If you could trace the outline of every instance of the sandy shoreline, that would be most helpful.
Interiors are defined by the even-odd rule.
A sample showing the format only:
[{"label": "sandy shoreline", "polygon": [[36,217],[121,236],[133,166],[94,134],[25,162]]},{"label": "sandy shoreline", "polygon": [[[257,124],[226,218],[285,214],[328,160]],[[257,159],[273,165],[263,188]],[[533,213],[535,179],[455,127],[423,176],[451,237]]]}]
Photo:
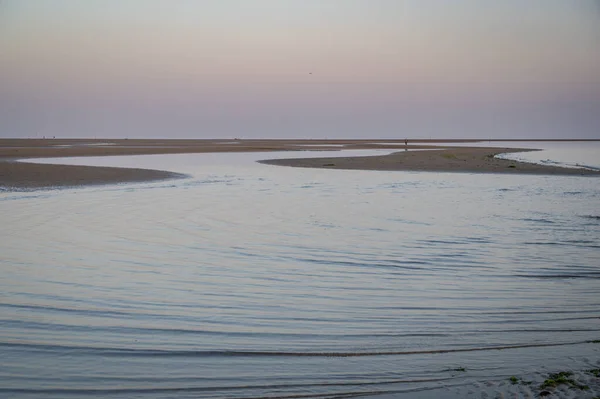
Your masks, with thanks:
[{"label": "sandy shoreline", "polygon": [[364,157],[316,158],[305,158],[266,160],[258,162],[273,165],[299,167],[356,170],[405,171],[440,172],[489,173],[516,174],[560,175],[573,175],[600,176],[600,172],[591,170],[559,167],[520,162],[496,158],[493,156],[504,153],[526,152],[535,150],[527,149],[491,147],[457,147],[437,150],[398,152],[388,155]]},{"label": "sandy shoreline", "polygon": [[141,182],[181,178],[187,177],[181,174],[166,171],[125,168],[61,165],[28,163],[24,162],[0,162],[0,186],[8,190],[29,190],[45,188],[76,187],[75,186]]},{"label": "sandy shoreline", "polygon": [[[253,152],[290,151],[290,159],[260,161],[265,164],[300,167],[357,170],[378,170],[486,173],[515,173],[557,175],[600,175],[600,172],[523,163],[493,158],[498,153],[525,151],[531,150],[509,148],[451,147],[452,144],[479,142],[475,140],[409,140],[409,146],[405,146],[404,139],[394,140],[387,139],[369,140],[305,140],[283,139],[260,140],[218,139],[187,140],[165,139],[92,139],[0,139],[0,187],[10,190],[50,188],[97,184],[151,181],[184,177],[180,174],[157,170],[38,164],[23,162],[12,162],[18,159],[56,157],[204,153],[227,152]],[[399,151],[391,155],[371,157],[314,158],[306,159],[293,157],[295,151],[330,151],[343,149],[386,149]],[[430,151],[405,152],[405,149],[429,149]],[[501,142],[507,140],[485,140]]]}]

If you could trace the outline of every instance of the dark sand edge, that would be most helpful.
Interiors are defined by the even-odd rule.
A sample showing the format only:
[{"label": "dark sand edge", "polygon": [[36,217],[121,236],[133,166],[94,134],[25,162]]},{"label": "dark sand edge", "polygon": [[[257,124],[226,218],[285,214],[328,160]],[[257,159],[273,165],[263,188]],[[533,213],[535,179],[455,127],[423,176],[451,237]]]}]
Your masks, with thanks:
[{"label": "dark sand edge", "polygon": [[165,171],[145,169],[106,167],[47,164],[40,164],[24,162],[0,161],[0,187],[10,191],[26,191],[44,189],[68,188],[81,186],[102,185],[122,183],[131,183],[152,182],[165,180],[185,178],[189,176],[183,174]]},{"label": "dark sand edge", "polygon": [[295,167],[346,170],[403,171],[432,172],[483,173],[502,174],[562,175],[593,176],[600,176],[600,171],[578,168],[567,168],[514,161],[496,158],[497,154],[521,152],[540,151],[535,149],[486,147],[455,147],[453,148],[439,149],[424,151],[402,151],[380,156],[319,158],[305,158],[262,160],[257,162],[264,164]]}]

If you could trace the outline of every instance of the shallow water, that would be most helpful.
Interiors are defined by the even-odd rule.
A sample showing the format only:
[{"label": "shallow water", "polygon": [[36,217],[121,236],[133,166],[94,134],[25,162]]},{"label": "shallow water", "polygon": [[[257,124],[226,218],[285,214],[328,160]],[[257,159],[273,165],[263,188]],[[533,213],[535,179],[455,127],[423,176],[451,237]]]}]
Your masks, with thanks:
[{"label": "shallow water", "polygon": [[489,146],[496,147],[529,148],[541,150],[541,151],[501,154],[500,158],[532,163],[573,168],[584,168],[600,170],[600,142],[493,142],[484,142],[475,143],[464,143],[458,145],[465,146]]},{"label": "shallow water", "polygon": [[600,170],[600,143],[596,142],[577,142],[573,143],[545,143],[542,151],[506,154],[501,155],[502,158],[526,162],[556,166],[575,168],[583,168],[596,170]]},{"label": "shallow water", "polygon": [[538,370],[597,364],[600,347],[585,341],[600,339],[600,184],[596,178],[319,170],[279,167],[253,163],[265,154],[203,154],[104,158],[101,162],[171,170],[191,174],[187,180],[22,193],[0,193],[1,252],[0,309],[0,397],[32,398],[97,397],[132,398],[166,398],[331,397],[359,393],[410,397],[483,379],[502,379]]}]

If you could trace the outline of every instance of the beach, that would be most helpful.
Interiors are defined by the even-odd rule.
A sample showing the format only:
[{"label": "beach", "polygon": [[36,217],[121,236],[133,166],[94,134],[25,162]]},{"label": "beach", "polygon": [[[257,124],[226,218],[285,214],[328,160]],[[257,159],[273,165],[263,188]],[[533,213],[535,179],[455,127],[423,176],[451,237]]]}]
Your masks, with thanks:
[{"label": "beach", "polygon": [[0,162],[0,185],[8,189],[38,189],[108,184],[127,183],[183,178],[185,175],[166,171],[142,169],[105,167],[60,165],[19,162]]},{"label": "beach", "polygon": [[[532,149],[488,147],[452,147],[456,143],[467,144],[473,140],[410,140],[407,146],[403,140],[308,140],[167,140],[137,139],[133,140],[37,139],[0,139],[0,186],[12,189],[30,189],[161,180],[184,177],[180,174],[157,170],[58,165],[47,165],[25,162],[13,162],[20,159],[95,156],[118,156],[161,154],[260,152],[290,151],[290,159],[262,160],[264,164],[299,167],[356,170],[410,171],[560,175],[600,175],[600,172],[582,169],[574,169],[512,161],[495,158],[496,154],[527,151]],[[350,151],[347,157],[305,159],[295,155],[302,151],[367,150],[374,149],[400,150],[390,155],[365,157],[352,157]]]},{"label": "beach", "polygon": [[431,172],[497,173],[552,175],[589,175],[600,176],[600,172],[591,170],[568,168],[513,161],[494,157],[501,154],[533,151],[529,149],[489,147],[477,148],[456,147],[452,148],[416,151],[396,152],[390,155],[361,157],[285,159],[259,161],[262,163],[274,165],[298,167],[339,169],[350,170],[408,171]]},{"label": "beach", "polygon": [[[522,164],[489,158],[496,152],[534,149],[539,143],[410,143],[409,148],[430,144],[441,148],[404,152],[404,142],[372,141],[182,141],[41,140],[35,145],[19,142],[3,146],[4,168],[39,168],[36,172],[12,171],[31,187],[0,190],[1,251],[0,352],[4,371],[0,376],[0,396],[19,398],[107,397],[182,398],[403,398],[407,399],[513,397],[590,398],[600,395],[599,380],[592,371],[600,368],[598,280],[599,190],[596,178],[575,174],[519,173]],[[597,144],[557,143],[558,155],[572,154],[564,160],[597,167]],[[314,162],[316,167],[287,167],[258,163],[269,158],[301,163]],[[126,172],[138,183],[118,185]],[[563,383],[550,386],[551,375],[561,373]],[[11,161],[33,157],[44,165]],[[397,170],[409,161],[415,164],[406,173]],[[357,151],[339,151],[347,146],[365,148]],[[419,161],[435,171],[418,170]],[[155,155],[126,156],[150,151]],[[74,159],[52,158],[68,154]]]},{"label": "beach", "polygon": [[600,0],[577,1],[274,1],[32,1],[0,1],[0,399],[600,399]]}]

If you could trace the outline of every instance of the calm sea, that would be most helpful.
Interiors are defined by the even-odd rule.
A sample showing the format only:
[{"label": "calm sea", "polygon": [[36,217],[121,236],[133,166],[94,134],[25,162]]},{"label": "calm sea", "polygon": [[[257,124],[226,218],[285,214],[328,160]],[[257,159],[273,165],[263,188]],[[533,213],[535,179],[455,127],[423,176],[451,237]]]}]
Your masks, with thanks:
[{"label": "calm sea", "polygon": [[[159,182],[31,192],[0,192],[0,398],[340,398],[360,394],[391,397],[446,397],[438,392],[484,380],[505,380],[512,375],[598,364],[600,345],[585,342],[600,339],[600,179],[587,177],[532,176],[318,170],[271,166],[254,163],[273,154],[204,154],[86,159],[85,163],[148,167],[189,173],[188,179]],[[600,165],[599,146],[576,149],[566,146],[551,161],[569,162],[594,150]]]}]

